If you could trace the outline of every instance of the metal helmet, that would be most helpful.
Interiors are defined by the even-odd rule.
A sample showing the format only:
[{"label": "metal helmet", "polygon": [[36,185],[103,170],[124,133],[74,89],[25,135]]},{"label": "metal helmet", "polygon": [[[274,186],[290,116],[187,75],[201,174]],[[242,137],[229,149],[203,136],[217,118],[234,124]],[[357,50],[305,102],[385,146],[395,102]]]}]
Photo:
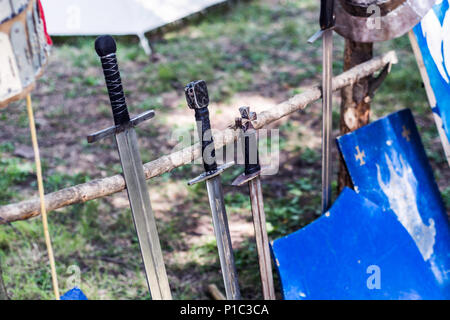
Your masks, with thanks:
[{"label": "metal helmet", "polygon": [[344,37],[359,42],[371,42],[384,41],[401,36],[410,30],[420,21],[436,2],[436,0],[336,0],[335,4],[336,26],[336,31]]}]

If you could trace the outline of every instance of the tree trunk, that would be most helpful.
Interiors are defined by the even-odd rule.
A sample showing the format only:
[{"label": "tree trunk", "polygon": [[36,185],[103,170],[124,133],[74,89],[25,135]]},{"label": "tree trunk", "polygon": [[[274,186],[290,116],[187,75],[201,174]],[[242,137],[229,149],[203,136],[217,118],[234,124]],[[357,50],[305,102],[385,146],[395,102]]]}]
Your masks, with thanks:
[{"label": "tree trunk", "polygon": [[[345,87],[341,91],[342,100],[341,104],[340,133],[342,135],[355,130],[369,123],[370,109],[370,99],[368,96],[369,86],[369,82],[372,77],[371,75],[360,80],[353,85]],[[348,70],[355,66],[373,58],[373,43],[359,43],[346,39],[344,55],[344,71]],[[353,186],[343,159],[341,157],[339,166],[338,187],[340,193],[345,186],[352,187]]]},{"label": "tree trunk", "polygon": [[0,263],[0,300],[8,300],[7,292],[4,284],[2,275],[1,260]]}]

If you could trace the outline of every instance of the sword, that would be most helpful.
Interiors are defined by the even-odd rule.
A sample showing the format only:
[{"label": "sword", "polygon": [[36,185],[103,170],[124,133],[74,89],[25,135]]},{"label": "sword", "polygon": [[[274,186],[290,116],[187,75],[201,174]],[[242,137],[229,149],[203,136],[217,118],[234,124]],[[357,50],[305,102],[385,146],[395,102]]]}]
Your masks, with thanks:
[{"label": "sword", "polygon": [[331,158],[332,128],[332,78],[333,72],[332,68],[333,40],[333,30],[335,25],[334,4],[334,0],[321,0],[320,25],[321,29],[307,41],[311,44],[321,37],[323,41],[323,67],[322,90],[323,123],[322,132],[322,212],[326,212],[331,207],[331,195],[332,191],[331,186],[332,167]]},{"label": "sword", "polygon": [[205,172],[188,182],[188,186],[202,181],[206,181],[208,195],[212,216],[214,232],[215,233],[226,294],[227,300],[240,300],[241,298],[236,269],[234,261],[231,239],[229,231],[227,215],[224,201],[220,174],[233,165],[235,162],[226,163],[218,168],[215,157],[215,149],[211,131],[208,107],[209,103],[209,99],[206,81],[200,80],[189,83],[185,88],[185,92],[187,103],[190,109],[194,109],[198,132],[202,147],[202,156]]},{"label": "sword", "polygon": [[248,182],[252,212],[259,263],[263,295],[265,300],[276,300],[275,293],[272,270],[271,257],[269,249],[269,243],[267,233],[262,191],[260,177],[261,171],[261,167],[259,163],[257,132],[250,121],[256,120],[257,116],[255,112],[250,112],[249,107],[243,107],[239,109],[242,118],[237,118],[235,128],[243,130],[244,136],[244,149],[245,169],[244,173],[237,177],[232,184],[238,187]]},{"label": "sword", "polygon": [[138,237],[148,285],[153,300],[171,300],[172,298],[161,249],[154,215],[152,211],[149,194],[146,183],[135,130],[134,126],[155,116],[153,110],[148,111],[130,120],[122,85],[116,55],[116,44],[112,36],[102,36],[96,39],[95,46],[96,52],[100,57],[113,113],[114,126],[90,135],[87,139],[89,143],[102,139],[110,135],[115,135],[124,176],[129,200]]}]

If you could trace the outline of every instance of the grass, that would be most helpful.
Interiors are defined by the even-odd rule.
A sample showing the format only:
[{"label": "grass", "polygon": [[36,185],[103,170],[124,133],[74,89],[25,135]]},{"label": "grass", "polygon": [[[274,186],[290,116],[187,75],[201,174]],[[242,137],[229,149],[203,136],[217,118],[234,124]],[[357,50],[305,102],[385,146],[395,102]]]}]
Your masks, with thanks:
[{"label": "grass", "polygon": [[[193,122],[170,121],[174,113],[186,110],[182,97],[184,84],[196,79],[204,79],[208,83],[211,102],[226,104],[241,93],[249,93],[276,101],[281,101],[321,79],[321,44],[307,45],[306,40],[317,28],[317,1],[242,1],[228,9],[213,10],[206,15],[188,22],[180,29],[169,29],[163,35],[153,34],[153,44],[162,59],[151,64],[135,38],[118,38],[118,58],[129,105],[133,114],[154,108],[158,116],[138,128],[143,161],[149,161],[171,150],[168,139],[173,128],[194,128]],[[111,114],[98,58],[93,49],[94,37],[56,39],[49,65],[34,95],[43,159],[46,192],[50,192],[96,178],[122,172],[113,140],[108,139],[92,145],[86,143],[86,135],[111,124]],[[50,225],[61,288],[64,292],[75,284],[80,285],[90,299],[149,299],[138,244],[126,195],[124,191],[113,196],[68,207],[50,214]],[[223,291],[216,245],[212,232],[205,183],[187,187],[186,182],[201,171],[200,167],[187,165],[176,169],[148,182],[174,299],[206,299],[205,286],[214,282]],[[318,217],[320,205],[320,144],[308,144],[308,129],[320,136],[320,124],[311,125],[320,114],[317,107],[312,106],[306,111],[295,115],[281,124],[279,145],[286,160],[277,177],[268,177],[262,180],[269,237],[274,239],[299,229]],[[421,79],[407,37],[375,45],[376,54],[395,48],[400,60],[377,93],[372,106],[373,120],[404,107],[413,109],[422,137],[446,204],[450,208],[450,188],[442,172],[448,170],[422,85]],[[0,258],[9,295],[13,299],[52,299],[51,282],[40,218],[0,226]],[[10,108],[15,112],[0,112],[0,120],[3,130],[0,143],[0,205],[36,196],[33,160],[15,157],[15,148],[29,144],[28,122],[23,103],[16,103]],[[252,299],[261,297],[255,244],[251,236],[238,235],[235,257],[243,296]],[[223,174],[225,198],[230,219],[234,225],[251,225],[250,205],[246,188],[234,188],[229,185],[241,171],[238,167]],[[342,55],[344,43],[340,37],[335,37],[335,58]],[[334,66],[335,73],[341,73],[342,62],[336,59]],[[340,114],[334,111],[333,124],[337,127]]]},{"label": "grass", "polygon": [[18,187],[29,179],[33,171],[33,166],[29,162],[13,157],[9,154],[14,151],[14,145],[8,142],[0,144],[0,170],[1,174],[0,183],[0,204],[7,204],[18,192]]}]

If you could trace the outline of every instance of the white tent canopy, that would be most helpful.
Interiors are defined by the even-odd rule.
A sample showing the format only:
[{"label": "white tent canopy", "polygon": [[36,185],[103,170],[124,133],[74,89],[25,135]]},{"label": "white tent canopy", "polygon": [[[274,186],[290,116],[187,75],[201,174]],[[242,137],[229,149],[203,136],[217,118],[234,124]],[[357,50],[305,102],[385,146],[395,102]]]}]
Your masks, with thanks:
[{"label": "white tent canopy", "polygon": [[58,36],[77,35],[99,35],[103,34],[122,35],[137,35],[141,40],[141,44],[149,55],[150,48],[146,39],[144,33],[180,19],[211,6],[227,0],[41,0],[46,18],[48,31],[50,35]]}]

